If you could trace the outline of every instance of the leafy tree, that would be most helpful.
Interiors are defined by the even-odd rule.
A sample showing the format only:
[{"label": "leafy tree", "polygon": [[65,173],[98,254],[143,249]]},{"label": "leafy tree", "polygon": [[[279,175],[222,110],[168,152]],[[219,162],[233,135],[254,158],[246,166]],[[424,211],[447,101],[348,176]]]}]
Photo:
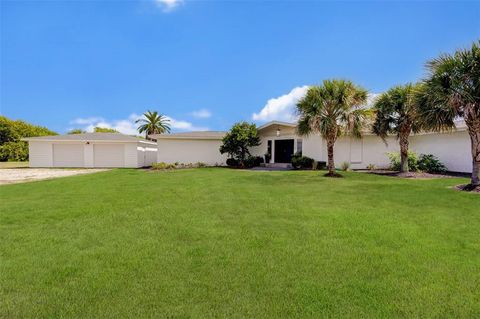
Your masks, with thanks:
[{"label": "leafy tree", "polygon": [[326,176],[338,176],[335,171],[334,154],[334,146],[337,138],[343,134],[349,134],[357,138],[361,137],[363,128],[367,119],[370,115],[370,111],[360,107],[367,102],[367,91],[361,87],[348,80],[324,80],[321,86],[311,86],[304,97],[297,104],[297,111],[299,118],[297,129],[299,135],[307,135],[318,133],[327,141],[328,165],[328,172]]},{"label": "leafy tree", "polygon": [[82,134],[86,133],[86,131],[76,128],[78,129],[72,129],[66,133],[71,135],[74,134]]},{"label": "leafy tree", "polygon": [[97,127],[95,127],[94,130],[94,132],[99,133],[118,133],[120,132],[116,130],[111,128]]},{"label": "leafy tree", "polygon": [[375,114],[375,119],[372,128],[373,133],[381,137],[386,143],[387,134],[395,134],[399,140],[400,150],[400,172],[409,172],[408,158],[409,142],[409,137],[412,132],[416,133],[420,130],[419,121],[417,100],[414,95],[416,91],[417,86],[410,83],[402,86],[395,86],[379,96],[376,100],[373,107]]},{"label": "leafy tree", "polygon": [[444,54],[435,59],[427,62],[428,76],[419,95],[420,114],[424,128],[436,131],[448,130],[455,128],[455,120],[462,117],[465,121],[471,142],[472,166],[471,183],[466,189],[473,189],[480,186],[480,70],[480,41],[475,41],[470,48],[458,50],[453,54]]},{"label": "leafy tree", "polygon": [[145,133],[146,139],[150,139],[147,137],[152,134],[161,134],[170,132],[170,126],[169,124],[170,120],[164,115],[160,114],[156,111],[148,111],[143,114],[143,118],[137,120],[135,123],[142,123],[138,128],[139,133]]},{"label": "leafy tree", "polygon": [[250,124],[244,121],[242,121],[233,125],[229,132],[225,135],[223,139],[223,143],[220,148],[220,153],[223,154],[227,153],[231,157],[238,161],[240,165],[245,166],[245,161],[250,155],[249,148],[260,145],[260,137],[259,139],[257,128],[255,124]]},{"label": "leafy tree", "polygon": [[28,146],[27,142],[21,141],[21,138],[39,136],[56,135],[58,134],[44,127],[33,125],[21,120],[12,120],[0,115],[0,161],[23,161],[28,160]]}]

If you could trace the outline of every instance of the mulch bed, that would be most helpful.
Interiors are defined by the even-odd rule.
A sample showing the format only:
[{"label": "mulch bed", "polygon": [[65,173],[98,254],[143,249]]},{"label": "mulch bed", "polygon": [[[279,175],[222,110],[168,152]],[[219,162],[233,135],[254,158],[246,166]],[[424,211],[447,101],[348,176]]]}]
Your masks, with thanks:
[{"label": "mulch bed", "polygon": [[471,185],[469,184],[463,184],[461,185],[457,185],[453,187],[455,189],[459,191],[463,191],[480,194],[480,186],[476,186],[478,187],[472,189]]},{"label": "mulch bed", "polygon": [[362,171],[372,174],[395,177],[411,179],[422,179],[443,178],[450,178],[455,177],[454,175],[450,174],[434,174],[423,172],[413,172],[403,173],[395,171],[385,170],[372,170],[370,171]]}]

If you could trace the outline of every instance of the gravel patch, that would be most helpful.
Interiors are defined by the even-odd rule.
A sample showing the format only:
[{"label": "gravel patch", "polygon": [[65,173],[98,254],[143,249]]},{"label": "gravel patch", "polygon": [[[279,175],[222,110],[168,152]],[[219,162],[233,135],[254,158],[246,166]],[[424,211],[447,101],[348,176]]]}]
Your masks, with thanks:
[{"label": "gravel patch", "polygon": [[66,169],[32,168],[25,168],[21,169],[0,169],[0,185],[7,184],[19,183],[32,181],[49,179],[76,175],[96,173],[97,172],[107,171],[109,169]]}]

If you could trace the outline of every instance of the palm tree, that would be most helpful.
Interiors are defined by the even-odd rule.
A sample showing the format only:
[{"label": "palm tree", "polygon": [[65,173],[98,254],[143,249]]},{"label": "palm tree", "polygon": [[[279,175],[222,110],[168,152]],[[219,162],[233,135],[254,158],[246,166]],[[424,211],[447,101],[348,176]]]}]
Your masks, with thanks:
[{"label": "palm tree", "polygon": [[135,124],[136,123],[142,123],[138,128],[139,133],[145,132],[146,140],[150,134],[161,134],[170,132],[170,126],[169,124],[170,120],[164,115],[160,114],[156,111],[148,111],[143,114],[143,118],[136,120]]},{"label": "palm tree", "polygon": [[470,49],[462,49],[457,51],[452,55],[444,54],[435,59],[427,62],[428,77],[424,82],[423,91],[420,96],[421,102],[420,114],[422,119],[423,128],[437,131],[447,130],[455,128],[455,119],[464,118],[471,142],[472,165],[471,184],[465,188],[472,189],[480,186],[480,67],[480,41],[475,41]]},{"label": "palm tree", "polygon": [[417,100],[414,95],[416,91],[417,86],[410,83],[402,86],[396,86],[379,96],[374,103],[373,109],[376,115],[372,128],[372,132],[383,139],[386,144],[387,134],[395,134],[400,143],[401,172],[409,172],[408,161],[409,137],[412,132],[419,132],[419,126]]},{"label": "palm tree", "polygon": [[311,86],[307,91],[306,95],[298,102],[296,106],[299,117],[297,128],[298,134],[303,136],[318,133],[327,141],[328,165],[328,172],[325,176],[338,176],[335,171],[334,156],[334,145],[338,137],[344,134],[350,134],[357,138],[361,138],[363,128],[370,111],[360,107],[367,102],[367,91],[361,87],[347,80],[324,80],[321,86]]}]

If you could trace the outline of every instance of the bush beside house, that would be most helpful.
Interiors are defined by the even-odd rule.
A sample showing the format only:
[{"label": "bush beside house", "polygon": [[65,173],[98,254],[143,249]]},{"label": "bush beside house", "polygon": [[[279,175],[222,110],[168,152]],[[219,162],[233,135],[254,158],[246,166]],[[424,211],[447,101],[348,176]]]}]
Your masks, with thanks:
[{"label": "bush beside house", "polygon": [[263,158],[259,157],[255,157],[250,154],[249,148],[261,145],[260,144],[260,137],[259,139],[257,128],[255,124],[250,124],[244,121],[234,124],[230,130],[225,136],[222,141],[222,145],[220,147],[220,153],[223,154],[227,153],[229,155],[229,159],[227,159],[227,165],[232,167],[249,168],[260,165],[263,161]]},{"label": "bush beside house", "polygon": [[[410,171],[421,171],[433,174],[441,174],[447,171],[446,167],[438,158],[431,154],[420,154],[418,157],[416,153],[409,151],[408,154],[408,166]],[[395,171],[401,171],[401,165],[400,154],[397,152],[387,153],[391,163],[391,169]]]}]

